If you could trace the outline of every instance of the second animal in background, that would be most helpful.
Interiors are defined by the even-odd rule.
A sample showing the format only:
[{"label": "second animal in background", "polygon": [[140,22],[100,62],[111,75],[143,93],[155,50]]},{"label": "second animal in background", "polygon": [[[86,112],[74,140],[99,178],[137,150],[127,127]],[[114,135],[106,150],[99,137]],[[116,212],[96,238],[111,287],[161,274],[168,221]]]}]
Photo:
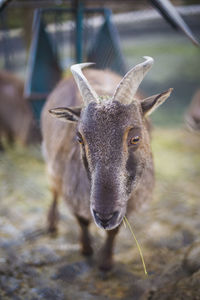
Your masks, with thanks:
[{"label": "second animal in background", "polygon": [[1,107],[0,114],[0,146],[3,150],[3,139],[10,144],[12,144],[17,141],[24,145],[32,144],[40,141],[41,137],[39,128],[34,120],[30,105],[29,106],[28,100],[25,99],[23,94],[24,92],[24,82],[13,74],[9,72],[5,71],[0,71],[0,103]]}]

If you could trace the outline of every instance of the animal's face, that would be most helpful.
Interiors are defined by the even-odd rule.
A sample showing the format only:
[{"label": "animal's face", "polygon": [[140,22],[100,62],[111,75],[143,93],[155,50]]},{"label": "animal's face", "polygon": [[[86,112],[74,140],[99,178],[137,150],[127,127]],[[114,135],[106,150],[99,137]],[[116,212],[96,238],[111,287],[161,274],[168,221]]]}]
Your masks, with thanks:
[{"label": "animal's face", "polygon": [[145,162],[143,147],[144,142],[142,134],[143,130],[143,124],[140,107],[134,103],[127,105],[122,104],[116,101],[106,101],[101,104],[91,102],[86,108],[82,110],[81,116],[78,125],[77,138],[81,145],[83,161],[87,170],[91,183],[90,205],[92,214],[97,225],[106,229],[112,229],[118,226],[121,222],[126,212],[126,205],[132,191],[137,185],[143,171]]}]

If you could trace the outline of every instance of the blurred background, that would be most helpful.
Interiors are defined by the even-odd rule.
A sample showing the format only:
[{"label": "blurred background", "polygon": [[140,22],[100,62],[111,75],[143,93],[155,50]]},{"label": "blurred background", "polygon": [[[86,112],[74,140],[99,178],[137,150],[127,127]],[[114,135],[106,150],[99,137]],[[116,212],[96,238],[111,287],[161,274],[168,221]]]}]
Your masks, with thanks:
[{"label": "blurred background", "polygon": [[[195,91],[199,86],[200,66],[199,51],[179,28],[180,23],[176,24],[176,16],[172,19],[168,18],[169,13],[160,14],[164,11],[158,8],[159,1],[134,1],[124,0],[123,5],[118,1],[87,1],[83,2],[75,1],[39,1],[20,0],[16,1],[5,1],[1,11],[0,61],[0,68],[8,70],[26,81],[26,91],[29,97],[36,89],[37,93],[48,93],[58,79],[60,73],[65,72],[73,62],[93,59],[101,68],[110,67],[122,74],[131,67],[142,59],[142,56],[147,55],[154,57],[155,64],[150,77],[149,75],[140,88],[147,94],[156,93],[169,87],[174,87],[174,92],[171,99],[160,112],[153,116],[153,120],[158,124],[164,126],[169,124],[166,112],[170,113],[170,126],[178,126],[182,121],[183,114]],[[198,40],[200,23],[199,19],[200,9],[197,1],[177,1],[173,2],[181,16],[194,35]],[[45,79],[38,88],[37,76],[37,70],[32,70],[38,63],[41,72],[41,66],[50,65],[50,60],[54,71],[55,80]],[[45,53],[52,51],[44,62]],[[56,61],[52,62],[52,55],[56,56]],[[41,28],[37,28],[39,22],[42,23]],[[45,30],[46,35],[42,34],[41,29]],[[112,9],[113,15],[109,17],[110,11]],[[47,34],[50,44],[46,40]],[[101,56],[102,50],[106,54]],[[41,10],[35,13],[36,8]],[[55,71],[55,64],[58,69]]]},{"label": "blurred background", "polygon": [[[200,299],[200,241],[199,237],[200,219],[200,192],[199,188],[200,176],[200,49],[198,45],[200,38],[200,0],[142,0],[138,1],[126,0],[89,0],[81,1],[55,0],[0,0],[0,198],[0,298],[9,299],[88,299]],[[115,252],[116,264],[114,271],[106,275],[99,274],[96,266],[97,256],[91,261],[87,261],[79,254],[78,229],[65,204],[61,203],[59,235],[51,237],[46,234],[46,215],[51,199],[40,147],[40,113],[48,95],[61,78],[70,76],[69,68],[71,64],[86,61],[94,61],[97,68],[109,68],[122,75],[132,67],[143,60],[142,56],[153,56],[155,64],[140,86],[140,93],[145,97],[165,91],[170,87],[174,88],[172,95],[152,116],[153,129],[152,142],[156,171],[156,183],[154,199],[148,211],[132,216],[130,221],[143,250],[149,276],[144,277],[138,251],[127,229],[122,228],[118,238]],[[103,241],[104,233],[92,225],[92,233],[96,254]]]}]

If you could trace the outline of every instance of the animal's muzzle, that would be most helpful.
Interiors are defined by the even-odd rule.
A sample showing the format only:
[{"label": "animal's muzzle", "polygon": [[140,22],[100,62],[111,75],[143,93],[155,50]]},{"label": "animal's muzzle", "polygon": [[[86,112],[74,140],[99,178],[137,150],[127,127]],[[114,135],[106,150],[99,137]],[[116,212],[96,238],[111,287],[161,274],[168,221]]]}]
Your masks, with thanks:
[{"label": "animal's muzzle", "polygon": [[105,229],[110,229],[115,225],[119,215],[119,212],[117,211],[113,212],[115,213],[106,214],[102,214],[98,212],[93,209],[93,213],[96,224]]}]

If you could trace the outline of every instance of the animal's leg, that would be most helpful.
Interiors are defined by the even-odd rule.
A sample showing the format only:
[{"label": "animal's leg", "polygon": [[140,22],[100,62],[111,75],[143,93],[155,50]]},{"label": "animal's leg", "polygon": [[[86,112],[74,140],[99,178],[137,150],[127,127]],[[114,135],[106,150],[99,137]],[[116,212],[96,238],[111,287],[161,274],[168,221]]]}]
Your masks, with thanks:
[{"label": "animal's leg", "polygon": [[57,231],[57,226],[59,218],[58,205],[58,193],[55,191],[53,191],[53,199],[52,203],[48,212],[47,220],[48,224],[48,232],[53,233]]},{"label": "animal's leg", "polygon": [[1,135],[0,137],[0,151],[4,151],[3,142],[2,144]]},{"label": "animal's leg", "polygon": [[90,223],[91,222],[81,217],[77,216],[77,219],[80,226],[81,231],[80,235],[80,239],[82,248],[81,252],[83,253],[81,254],[88,256],[93,254],[93,250],[91,244],[91,240],[89,232],[88,227]]},{"label": "animal's leg", "polygon": [[99,268],[103,271],[108,271],[112,268],[113,264],[113,255],[114,243],[117,232],[118,234],[119,227],[116,228],[112,230],[107,231],[107,236],[106,241],[102,249],[101,248]]},{"label": "animal's leg", "polygon": [[12,131],[9,129],[7,129],[5,133],[6,133],[6,137],[8,144],[12,147],[14,144],[14,137]]}]

